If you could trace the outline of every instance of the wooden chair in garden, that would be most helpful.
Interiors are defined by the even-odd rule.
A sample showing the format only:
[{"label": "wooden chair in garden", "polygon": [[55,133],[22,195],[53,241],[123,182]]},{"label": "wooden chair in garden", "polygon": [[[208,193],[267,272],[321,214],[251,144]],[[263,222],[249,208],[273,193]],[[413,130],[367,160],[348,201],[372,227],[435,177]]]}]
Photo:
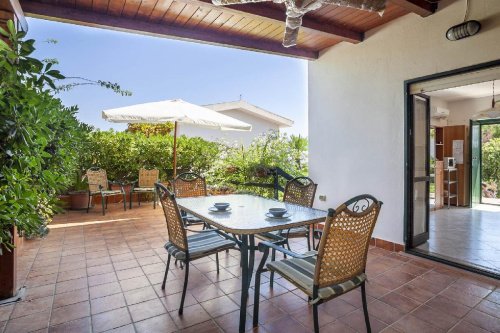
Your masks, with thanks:
[{"label": "wooden chair in garden", "polygon": [[157,191],[155,189],[155,185],[159,180],[159,169],[151,169],[141,168],[139,171],[139,176],[138,180],[134,181],[131,188],[129,201],[130,201],[129,208],[132,209],[133,198],[133,194],[137,193],[138,203],[140,207],[141,201],[141,195],[145,193],[149,193],[153,194],[153,204],[154,210],[156,207],[157,196],[156,198]]},{"label": "wooden chair in garden", "polygon": [[[164,185],[157,183],[156,187],[164,212],[166,220],[168,232],[168,241],[164,246],[168,253],[166,269],[161,289],[165,289],[165,285],[170,265],[171,257],[184,263],[185,275],[181,303],[178,311],[179,315],[183,313],[183,306],[187,287],[189,271],[189,263],[194,260],[199,259],[214,254],[216,255],[217,273],[219,273],[219,265],[218,252],[228,250],[236,247],[236,243],[230,239],[224,234],[215,229],[199,230],[192,230],[186,229],[174,195]],[[194,232],[195,234],[187,236],[186,231]]]},{"label": "wooden chair in garden", "polygon": [[[174,193],[177,198],[207,196],[207,189],[206,182],[205,178],[200,175],[196,173],[190,172],[186,172],[179,175],[171,181],[172,188]],[[203,223],[200,219],[182,212],[182,215],[186,225],[199,224]]]},{"label": "wooden chair in garden", "polygon": [[[113,196],[122,196],[123,200],[124,210],[126,210],[126,194],[123,187],[122,183],[108,180],[106,170],[96,167],[90,167],[86,172],[84,176],[87,180],[89,188],[89,197],[87,209],[88,214],[94,195],[101,195],[102,213],[105,216],[105,210],[107,207],[108,197]],[[119,190],[114,190],[110,189],[110,185],[117,185],[121,186]]]},{"label": "wooden chair in garden", "polygon": [[[271,242],[261,242],[258,249],[264,253],[255,277],[255,296],[253,321],[254,327],[258,325],[260,284],[261,274],[267,271],[276,272],[306,294],[313,309],[314,331],[319,333],[318,310],[318,305],[337,297],[356,288],[361,287],[361,294],[367,332],[371,332],[367,306],[365,286],[366,277],[365,270],[370,239],[383,203],[369,195],[361,195],[347,201],[335,210],[329,209],[318,251],[309,251],[302,255],[293,252]],[[269,253],[269,249],[271,249],[285,253],[289,259],[266,263]]]}]

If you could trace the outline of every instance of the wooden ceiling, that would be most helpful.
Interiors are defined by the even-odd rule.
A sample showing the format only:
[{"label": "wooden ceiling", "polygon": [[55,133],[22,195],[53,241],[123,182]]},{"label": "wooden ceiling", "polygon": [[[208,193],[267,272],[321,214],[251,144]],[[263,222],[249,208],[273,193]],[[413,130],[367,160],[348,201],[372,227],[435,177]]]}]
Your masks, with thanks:
[{"label": "wooden ceiling", "polygon": [[388,0],[387,8],[382,18],[377,14],[345,7],[329,5],[307,14],[304,18],[297,45],[288,49],[281,45],[284,31],[285,11],[284,5],[270,2],[247,4],[219,7],[212,4],[210,0],[20,0],[22,8],[27,16],[91,26],[181,39],[273,53],[309,59],[317,59],[320,51],[343,41],[354,43],[363,42],[365,32],[411,12],[426,17],[435,11],[436,3],[425,0]]}]

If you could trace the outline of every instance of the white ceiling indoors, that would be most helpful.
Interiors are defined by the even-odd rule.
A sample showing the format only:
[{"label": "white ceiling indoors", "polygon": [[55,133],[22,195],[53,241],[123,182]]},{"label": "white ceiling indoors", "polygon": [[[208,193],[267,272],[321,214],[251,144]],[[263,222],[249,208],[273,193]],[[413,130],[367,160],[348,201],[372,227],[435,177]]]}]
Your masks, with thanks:
[{"label": "white ceiling indoors", "polygon": [[[426,92],[426,94],[430,96],[437,97],[447,102],[457,101],[460,100],[474,98],[479,98],[483,97],[492,96],[492,81],[488,81],[479,83],[463,86],[439,90],[431,92]],[[500,80],[495,80],[495,95],[500,95]]]}]

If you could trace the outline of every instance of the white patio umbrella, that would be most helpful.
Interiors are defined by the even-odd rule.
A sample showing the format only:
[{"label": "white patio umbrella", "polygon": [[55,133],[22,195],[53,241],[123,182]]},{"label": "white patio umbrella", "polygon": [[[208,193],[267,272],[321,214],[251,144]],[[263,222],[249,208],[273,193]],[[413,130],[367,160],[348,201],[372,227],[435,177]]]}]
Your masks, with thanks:
[{"label": "white patio umbrella", "polygon": [[174,179],[176,175],[177,153],[177,133],[178,123],[184,123],[196,125],[202,127],[222,130],[251,131],[252,127],[251,125],[231,117],[222,114],[207,108],[189,103],[179,99],[139,104],[102,111],[102,116],[105,120],[116,123],[136,123],[159,124],[169,122],[174,122],[173,173]]}]

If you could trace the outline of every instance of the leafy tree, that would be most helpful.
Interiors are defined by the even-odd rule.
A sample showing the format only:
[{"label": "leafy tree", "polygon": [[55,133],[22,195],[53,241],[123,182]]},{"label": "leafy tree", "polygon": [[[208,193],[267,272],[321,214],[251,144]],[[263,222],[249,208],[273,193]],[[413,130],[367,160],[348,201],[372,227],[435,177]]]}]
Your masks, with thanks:
[{"label": "leafy tree", "polygon": [[500,138],[495,138],[484,144],[483,143],[482,152],[482,176],[485,181],[494,183],[500,186]]}]

